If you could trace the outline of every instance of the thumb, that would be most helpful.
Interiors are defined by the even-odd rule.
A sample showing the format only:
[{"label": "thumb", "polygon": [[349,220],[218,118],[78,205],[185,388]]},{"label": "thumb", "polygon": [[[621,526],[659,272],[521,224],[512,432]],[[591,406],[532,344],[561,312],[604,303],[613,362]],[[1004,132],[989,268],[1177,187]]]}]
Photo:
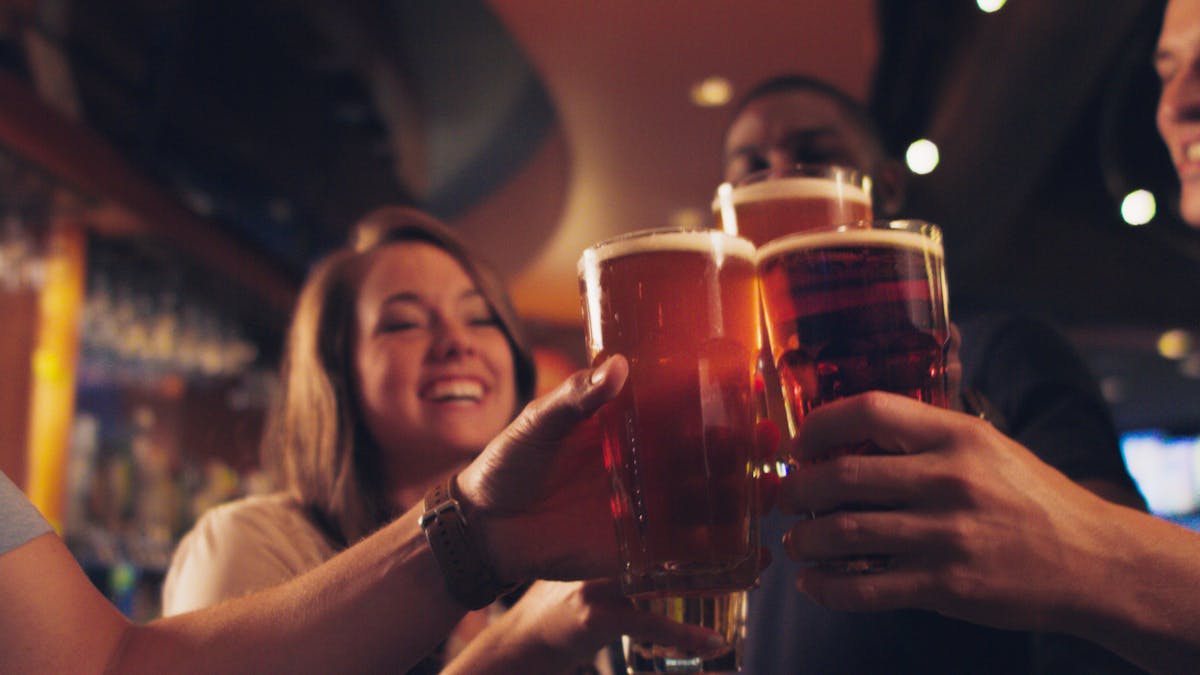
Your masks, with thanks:
[{"label": "thumb", "polygon": [[630,369],[626,360],[622,355],[613,355],[595,369],[576,372],[549,394],[530,403],[518,417],[502,434],[507,442],[540,449],[555,448],[583,422],[589,418],[604,404],[616,396],[624,385]]},{"label": "thumb", "polygon": [[461,496],[471,505],[487,505],[504,508],[524,503],[541,490],[554,456],[565,445],[564,441],[605,403],[615,397],[623,386],[630,368],[624,357],[615,354],[595,369],[578,371],[550,393],[534,401],[498,436],[488,445],[483,454],[460,474],[458,479]]}]

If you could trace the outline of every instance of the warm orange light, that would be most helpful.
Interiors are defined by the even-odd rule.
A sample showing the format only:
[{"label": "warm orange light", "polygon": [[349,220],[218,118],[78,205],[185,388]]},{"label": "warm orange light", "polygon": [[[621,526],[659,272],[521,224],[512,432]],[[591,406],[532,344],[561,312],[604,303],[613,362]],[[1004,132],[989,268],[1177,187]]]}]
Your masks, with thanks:
[{"label": "warm orange light", "polygon": [[75,381],[79,348],[78,328],[83,302],[85,270],[85,235],[78,226],[59,226],[52,231],[46,264],[45,282],[39,296],[39,317],[35,348],[32,357],[32,376],[29,421],[27,477],[26,484],[30,499],[51,523],[61,528],[64,507],[65,469],[74,414]]},{"label": "warm orange light", "polygon": [[1194,343],[1192,335],[1188,331],[1181,329],[1172,329],[1161,334],[1157,343],[1157,350],[1162,357],[1173,360],[1184,359],[1193,349]]},{"label": "warm orange light", "polygon": [[690,93],[693,103],[701,107],[719,107],[727,104],[732,99],[733,88],[728,79],[720,76],[711,76],[699,82],[692,87]]}]

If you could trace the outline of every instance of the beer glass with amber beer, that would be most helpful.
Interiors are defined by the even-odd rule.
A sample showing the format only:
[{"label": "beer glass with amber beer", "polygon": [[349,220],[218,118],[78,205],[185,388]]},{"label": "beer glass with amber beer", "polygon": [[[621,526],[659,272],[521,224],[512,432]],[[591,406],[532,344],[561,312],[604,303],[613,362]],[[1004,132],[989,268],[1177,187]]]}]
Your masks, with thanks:
[{"label": "beer glass with amber beer", "polygon": [[872,219],[871,180],[867,175],[857,170],[837,165],[799,164],[788,168],[764,170],[750,174],[733,183],[725,183],[718,187],[714,203],[714,217],[719,229],[748,239],[758,246],[785,235],[817,228]]},{"label": "beer glass with amber beer", "polygon": [[753,244],[716,230],[650,230],[633,233],[597,244],[585,250],[578,264],[590,362],[595,365],[615,353],[625,355],[631,369],[622,392],[599,411],[606,465],[611,475],[613,513],[622,565],[621,581],[624,592],[635,600],[747,589],[756,581],[758,557],[756,463],[754,444],[755,419],[751,399],[753,366],[760,347]]},{"label": "beer glass with amber beer", "polygon": [[[792,431],[813,408],[836,399],[872,390],[899,393],[946,408],[945,368],[949,339],[947,298],[941,230],[921,220],[867,222],[815,229],[773,240],[758,249],[757,267],[769,340],[777,365]],[[845,448],[845,452],[872,452],[874,447]]]},{"label": "beer glass with amber beer", "polygon": [[[871,180],[867,175],[855,169],[837,165],[815,164],[798,164],[790,167],[768,169],[750,174],[733,183],[725,183],[718,187],[713,203],[714,223],[723,231],[750,239],[757,247],[788,234],[872,219]],[[759,383],[756,405],[759,416],[771,419],[781,430],[790,428],[785,403],[779,394],[781,382],[769,344],[765,344],[757,366]],[[764,468],[783,474],[788,470],[789,434],[782,434],[780,447]]]}]

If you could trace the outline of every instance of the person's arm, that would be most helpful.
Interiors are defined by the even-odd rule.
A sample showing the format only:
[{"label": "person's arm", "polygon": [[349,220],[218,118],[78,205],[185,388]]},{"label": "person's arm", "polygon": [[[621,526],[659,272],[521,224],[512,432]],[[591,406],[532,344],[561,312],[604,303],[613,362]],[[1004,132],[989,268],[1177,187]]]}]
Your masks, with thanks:
[{"label": "person's arm", "polygon": [[[131,625],[93,588],[57,537],[43,535],[0,556],[0,670],[7,672],[248,672],[402,672],[432,650],[467,610],[453,598],[417,521],[424,508],[419,506],[319,567],[282,585],[214,607],[138,626]],[[578,373],[549,395],[534,403],[463,472],[456,483],[474,536],[484,545],[485,558],[503,580],[516,581],[550,573],[578,579],[616,573],[616,541],[576,525],[603,522],[607,517],[607,497],[592,484],[605,485],[604,473],[579,460],[599,452],[597,446],[561,441],[620,389],[628,372],[624,359],[614,358],[592,373]],[[529,546],[530,540],[552,539],[553,546]]]},{"label": "person's arm", "polygon": [[449,595],[443,577],[417,521],[423,509],[418,506],[369,538],[294,581],[218,605],[215,611],[201,611],[170,618],[132,630],[117,663],[132,666],[130,672],[383,672],[402,672],[432,650],[467,611]]},{"label": "person's arm", "polygon": [[0,557],[0,594],[5,600],[0,619],[0,662],[5,672],[207,673],[212,672],[402,672],[434,647],[466,611],[451,598],[417,521],[416,509],[326,564],[286,584],[207,609],[134,627],[95,590],[57,537],[47,534]]},{"label": "person's arm", "polygon": [[573,667],[593,661],[598,651],[626,634],[643,640],[676,645],[699,653],[726,644],[719,636],[704,629],[675,622],[664,617],[636,610],[628,599],[621,594],[618,582],[614,580],[595,580],[586,582],[536,582],[518,602],[471,641],[467,648],[442,671],[443,675],[505,675],[518,672],[529,675],[548,675],[571,672]]},{"label": "person's arm", "polygon": [[[820,603],[839,610],[929,609],[959,618],[1003,628],[1069,633],[1102,645],[1143,668],[1161,672],[1186,672],[1200,661],[1200,535],[1095,496],[983,421],[894,395],[872,393],[829,404],[811,413],[798,433],[797,450],[805,458],[825,458],[837,446],[869,439],[895,455],[841,457],[803,464],[784,482],[780,508],[819,515],[794,524],[785,541],[790,556],[812,565],[798,572],[798,585]],[[853,575],[821,562],[862,555],[888,555],[891,564],[879,574]],[[874,503],[885,507],[858,511],[840,509]]]}]

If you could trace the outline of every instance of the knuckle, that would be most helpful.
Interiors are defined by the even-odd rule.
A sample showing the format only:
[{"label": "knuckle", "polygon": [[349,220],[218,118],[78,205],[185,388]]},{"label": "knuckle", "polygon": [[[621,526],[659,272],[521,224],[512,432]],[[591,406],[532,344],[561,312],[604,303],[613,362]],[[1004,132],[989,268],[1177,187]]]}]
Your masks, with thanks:
[{"label": "knuckle", "polygon": [[945,520],[944,529],[944,542],[948,549],[961,558],[969,551],[973,540],[975,528],[973,522],[964,517],[950,517]]},{"label": "knuckle", "polygon": [[833,460],[831,467],[834,480],[837,484],[850,487],[857,486],[861,480],[863,456],[857,455],[846,455]]},{"label": "knuckle", "polygon": [[885,415],[889,406],[889,399],[887,395],[879,391],[870,391],[861,395],[859,399],[862,411],[869,423],[873,423]]},{"label": "knuckle", "polygon": [[601,612],[597,610],[595,606],[585,603],[580,606],[577,615],[578,624],[581,630],[588,633],[595,632],[602,629],[604,618]]},{"label": "knuckle", "polygon": [[858,519],[854,514],[848,513],[838,513],[831,517],[830,523],[831,535],[838,541],[844,544],[854,544],[860,542],[863,534],[861,525]]}]

